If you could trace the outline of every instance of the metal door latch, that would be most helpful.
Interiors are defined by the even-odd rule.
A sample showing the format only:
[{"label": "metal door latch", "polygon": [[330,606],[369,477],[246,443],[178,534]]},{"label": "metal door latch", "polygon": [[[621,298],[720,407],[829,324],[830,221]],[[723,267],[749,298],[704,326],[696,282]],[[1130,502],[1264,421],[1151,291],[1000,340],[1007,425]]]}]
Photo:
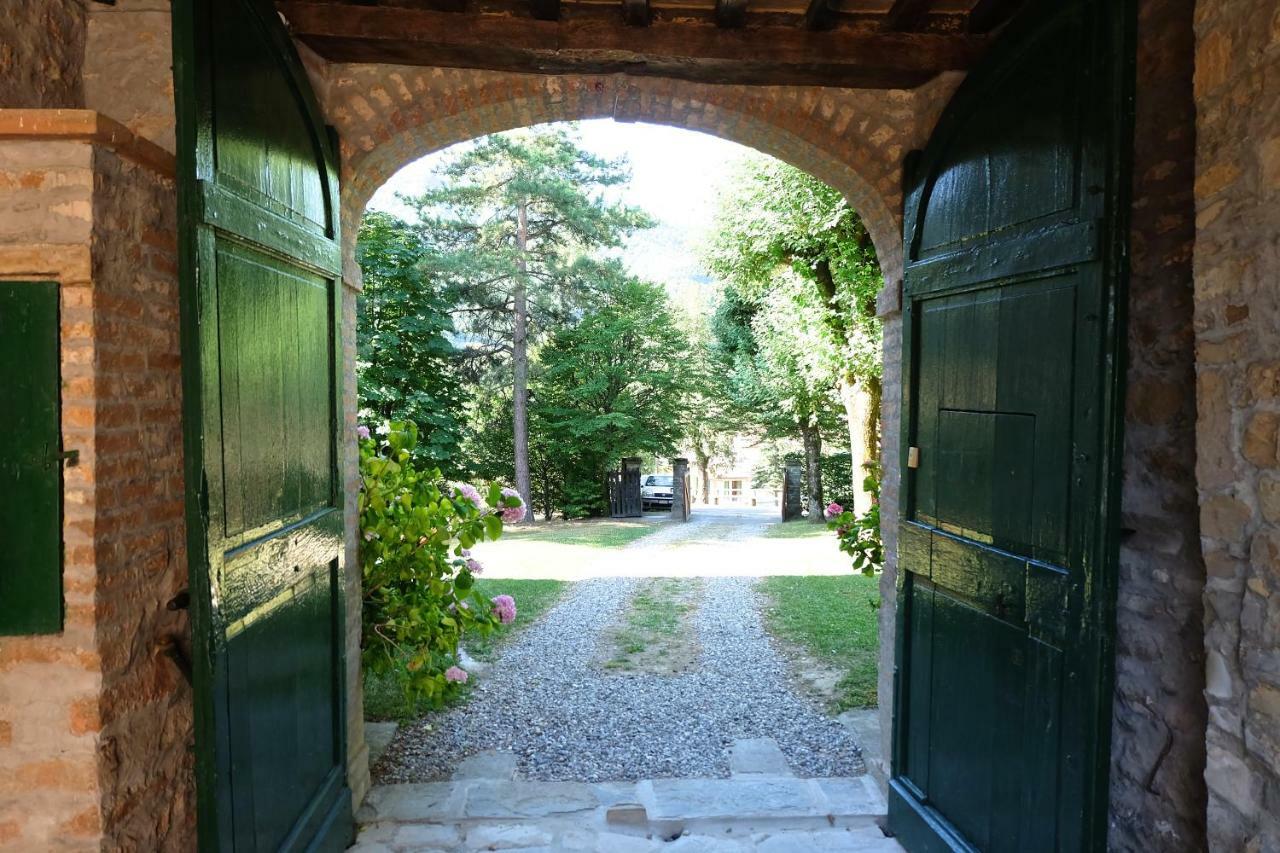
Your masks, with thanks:
[{"label": "metal door latch", "polygon": [[919,469],[919,447],[913,446],[908,449],[907,467],[910,469]]},{"label": "metal door latch", "polygon": [[79,450],[69,450],[55,453],[50,463],[51,466],[64,467],[76,467],[79,462]]}]

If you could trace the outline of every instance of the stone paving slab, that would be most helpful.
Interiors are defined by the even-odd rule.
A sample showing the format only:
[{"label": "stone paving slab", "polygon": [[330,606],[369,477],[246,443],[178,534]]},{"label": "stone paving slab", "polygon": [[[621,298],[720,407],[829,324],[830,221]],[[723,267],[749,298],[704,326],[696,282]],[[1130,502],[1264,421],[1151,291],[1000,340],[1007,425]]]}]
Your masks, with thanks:
[{"label": "stone paving slab", "polygon": [[468,819],[518,818],[540,818],[579,812],[596,811],[599,807],[599,801],[591,786],[586,783],[482,780],[467,786],[463,816]]},{"label": "stone paving slab", "polygon": [[510,781],[515,779],[517,767],[517,756],[511,751],[486,750],[470,756],[462,760],[452,775],[453,780],[484,779]]},{"label": "stone paving slab", "polygon": [[780,776],[792,776],[789,764],[774,738],[739,739],[731,749],[730,760],[730,771],[732,775],[752,774]]},{"label": "stone paving slab", "polygon": [[[662,779],[631,783],[561,783],[495,778],[459,778],[452,782],[375,786],[358,815],[357,853],[466,853],[483,850],[546,850],[615,853],[822,853],[902,853],[895,840],[885,838],[874,822],[884,811],[884,802],[870,777],[811,779],[746,774],[725,779]],[[492,756],[473,765],[475,772],[506,772],[507,762]]]},{"label": "stone paving slab", "polygon": [[815,792],[807,780],[796,779],[739,777],[730,779],[661,779],[642,782],[637,785],[640,801],[646,808],[650,820],[671,821],[721,820],[744,816],[765,816],[773,818],[822,817],[828,813],[827,804],[820,791]]},{"label": "stone paving slab", "polygon": [[374,765],[384,753],[390,744],[398,728],[398,722],[386,722],[366,721],[364,730],[366,743],[369,751],[369,764]]}]

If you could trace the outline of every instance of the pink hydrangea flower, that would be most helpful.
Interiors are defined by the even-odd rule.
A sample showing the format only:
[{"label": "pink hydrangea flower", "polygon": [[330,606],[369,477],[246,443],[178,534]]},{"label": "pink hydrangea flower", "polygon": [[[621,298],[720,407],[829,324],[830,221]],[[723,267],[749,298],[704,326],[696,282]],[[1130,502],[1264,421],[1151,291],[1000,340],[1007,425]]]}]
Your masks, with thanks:
[{"label": "pink hydrangea flower", "polygon": [[452,483],[453,493],[455,498],[464,498],[470,501],[477,508],[483,507],[484,503],[479,491],[471,484],[460,482]]},{"label": "pink hydrangea flower", "polygon": [[518,523],[524,520],[527,510],[524,502],[518,491],[508,487],[502,489],[502,495],[506,498],[515,498],[519,503],[515,506],[508,506],[503,508],[501,514],[505,523]]},{"label": "pink hydrangea flower", "polygon": [[493,609],[502,624],[509,624],[515,620],[517,612],[515,601],[510,595],[502,594],[492,598]]},{"label": "pink hydrangea flower", "polygon": [[833,518],[843,513],[844,509],[841,505],[835,502],[832,502],[827,506],[825,510],[827,518]]},{"label": "pink hydrangea flower", "polygon": [[465,565],[472,574],[480,574],[483,570],[482,564],[478,561],[472,558],[467,558]]},{"label": "pink hydrangea flower", "polygon": [[466,683],[469,678],[469,674],[464,670],[457,666],[451,666],[444,673],[446,680],[450,682],[461,683]]},{"label": "pink hydrangea flower", "polygon": [[370,430],[367,426],[362,425],[358,426],[356,431],[359,438],[362,439],[366,439],[370,438]]}]

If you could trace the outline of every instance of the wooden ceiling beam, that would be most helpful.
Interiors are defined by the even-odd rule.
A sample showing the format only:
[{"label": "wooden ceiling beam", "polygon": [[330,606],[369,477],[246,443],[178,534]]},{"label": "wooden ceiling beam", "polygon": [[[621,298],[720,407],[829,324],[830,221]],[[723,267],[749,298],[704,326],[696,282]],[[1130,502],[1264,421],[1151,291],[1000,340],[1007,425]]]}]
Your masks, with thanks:
[{"label": "wooden ceiling beam", "polygon": [[728,29],[740,28],[745,24],[748,5],[749,0],[716,0],[715,11],[715,18],[717,26]]},{"label": "wooden ceiling beam", "polygon": [[887,31],[909,31],[919,29],[934,4],[934,0],[895,0],[885,17],[881,28]]},{"label": "wooden ceiling beam", "polygon": [[535,19],[546,21],[555,21],[559,20],[561,12],[561,5],[560,0],[531,0],[530,6],[532,14]]},{"label": "wooden ceiling beam", "polygon": [[645,27],[649,25],[651,17],[649,0],[622,0],[624,21],[630,26],[637,27]]},{"label": "wooden ceiling beam", "polygon": [[425,10],[353,5],[317,0],[285,0],[277,4],[295,36],[331,61],[404,64],[545,73],[626,73],[721,83],[840,86],[867,88],[915,88],[943,71],[968,69],[986,49],[985,37],[904,33],[866,33],[843,30],[813,32],[789,25],[725,29],[706,23],[659,21],[645,28],[630,27],[616,18],[572,17],[558,23],[501,15],[440,13]]},{"label": "wooden ceiling beam", "polygon": [[1013,14],[1021,4],[1020,0],[978,0],[970,12],[968,23],[968,31],[973,34],[985,34],[990,32],[1006,22]]},{"label": "wooden ceiling beam", "polygon": [[803,18],[803,24],[806,29],[813,30],[826,30],[833,26],[835,15],[829,0],[809,0]]}]

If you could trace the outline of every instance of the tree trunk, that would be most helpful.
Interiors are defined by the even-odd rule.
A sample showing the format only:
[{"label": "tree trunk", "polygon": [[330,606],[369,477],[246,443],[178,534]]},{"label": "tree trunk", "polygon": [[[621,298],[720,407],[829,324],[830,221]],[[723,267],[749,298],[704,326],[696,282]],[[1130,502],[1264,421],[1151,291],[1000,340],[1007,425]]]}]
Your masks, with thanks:
[{"label": "tree trunk", "polygon": [[865,429],[867,458],[869,462],[878,463],[880,450],[880,423],[883,391],[882,380],[878,377],[872,377],[866,379],[866,391],[868,400]]},{"label": "tree trunk", "polygon": [[821,477],[821,466],[822,443],[820,431],[816,425],[806,425],[801,428],[804,446],[807,487],[809,502],[809,521],[813,523],[825,523],[823,493]]},{"label": "tree trunk", "polygon": [[515,486],[530,511],[526,516],[526,520],[532,520],[532,496],[528,448],[528,317],[527,290],[527,266],[525,258],[528,240],[527,206],[522,202],[518,207],[517,247],[519,251],[519,272],[514,287],[513,299],[514,307],[513,360],[514,383],[513,388],[513,414]]},{"label": "tree trunk", "polygon": [[705,505],[710,505],[709,457],[707,453],[701,451],[695,445],[695,460],[699,470],[701,478],[701,502]]},{"label": "tree trunk", "polygon": [[866,432],[869,403],[865,390],[859,386],[855,377],[848,375],[841,380],[839,391],[844,406],[849,436],[849,445],[851,457],[851,486],[854,497],[854,510],[859,514],[866,512],[870,506],[871,500],[870,495],[863,487],[866,470],[865,463],[874,459],[872,455],[867,455],[868,439]]}]

